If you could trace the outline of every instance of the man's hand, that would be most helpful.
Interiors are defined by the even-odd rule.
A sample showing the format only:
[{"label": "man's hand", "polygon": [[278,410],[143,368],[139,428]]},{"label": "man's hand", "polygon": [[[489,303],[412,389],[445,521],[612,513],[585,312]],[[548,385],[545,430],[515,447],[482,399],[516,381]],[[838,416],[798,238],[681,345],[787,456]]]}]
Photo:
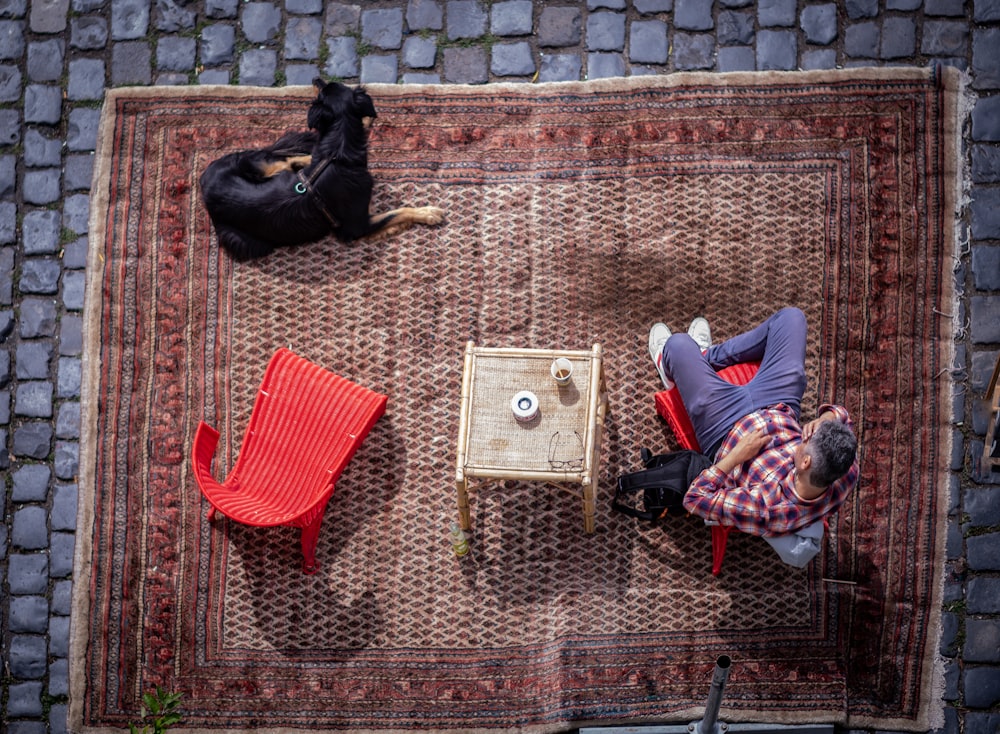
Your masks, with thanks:
[{"label": "man's hand", "polygon": [[770,437],[763,428],[758,428],[743,435],[730,452],[717,462],[716,466],[725,473],[729,473],[734,468],[757,456],[770,440]]},{"label": "man's hand", "polygon": [[803,443],[807,442],[812,436],[821,424],[829,420],[837,420],[836,415],[831,411],[826,411],[818,417],[806,424],[802,428],[802,439]]}]

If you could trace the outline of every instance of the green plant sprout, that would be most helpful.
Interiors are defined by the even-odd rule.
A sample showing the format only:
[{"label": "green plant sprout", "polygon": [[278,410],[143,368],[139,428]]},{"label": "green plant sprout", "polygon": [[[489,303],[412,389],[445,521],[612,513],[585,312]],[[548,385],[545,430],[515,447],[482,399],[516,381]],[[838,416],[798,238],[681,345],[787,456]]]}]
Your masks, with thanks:
[{"label": "green plant sprout", "polygon": [[[179,704],[183,693],[169,693],[157,685],[155,694],[147,692],[142,697],[143,704],[140,708],[140,719],[141,727],[133,723],[129,724],[129,734],[162,734],[182,720],[182,716],[179,710]],[[148,717],[152,720],[150,724],[144,723]]]}]

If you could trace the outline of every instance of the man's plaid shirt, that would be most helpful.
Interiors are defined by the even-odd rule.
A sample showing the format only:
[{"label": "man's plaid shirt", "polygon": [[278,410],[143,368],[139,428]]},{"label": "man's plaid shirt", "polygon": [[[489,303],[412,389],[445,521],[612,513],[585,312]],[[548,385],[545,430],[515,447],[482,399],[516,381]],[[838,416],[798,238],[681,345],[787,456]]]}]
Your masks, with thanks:
[{"label": "man's plaid shirt", "polygon": [[[794,492],[794,451],[802,440],[802,429],[791,408],[783,403],[749,414],[738,422],[724,440],[717,455],[717,460],[727,455],[746,433],[762,427],[771,440],[756,458],[734,469],[727,475],[714,465],[704,470],[690,486],[684,498],[684,507],[690,512],[706,519],[753,535],[770,536],[793,532],[837,510],[858,480],[859,468],[857,459],[846,475],[832,484],[822,496],[812,501],[801,500]],[[817,416],[831,410],[844,424],[852,425],[847,410],[841,406],[822,405]]]}]

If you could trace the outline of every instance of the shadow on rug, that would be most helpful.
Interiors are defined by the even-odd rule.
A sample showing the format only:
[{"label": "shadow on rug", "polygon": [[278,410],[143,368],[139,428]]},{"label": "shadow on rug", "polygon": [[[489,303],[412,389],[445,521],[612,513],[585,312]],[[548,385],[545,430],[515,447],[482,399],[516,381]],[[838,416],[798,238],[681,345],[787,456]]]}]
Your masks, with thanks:
[{"label": "shadow on rug", "polygon": [[[590,722],[688,721],[699,717],[717,655],[734,659],[722,710],[727,721],[818,722],[924,731],[938,721],[937,649],[949,441],[952,285],[957,75],[891,68],[820,74],[684,75],[575,84],[472,87],[371,86],[379,114],[370,145],[378,209],[402,204],[443,206],[446,223],[348,247],[331,239],[239,265],[220,253],[198,196],[197,176],[227,150],[258,146],[304,124],[310,89],[193,88],[115,89],[106,99],[92,203],[79,538],[75,579],[71,720],[84,730],[119,727],[137,716],[141,693],[159,685],[185,694],[186,725],[196,730],[555,731]],[[721,576],[713,577],[708,529],[694,518],[679,518],[656,530],[610,511],[616,475],[639,468],[639,448],[671,449],[673,440],[652,405],[659,381],[646,353],[647,328],[658,319],[683,329],[694,315],[707,315],[718,339],[738,332],[787,304],[803,308],[810,323],[804,417],[828,400],[847,405],[861,434],[861,486],[833,520],[822,554],[803,571],[784,566],[761,539],[733,535]],[[594,535],[583,534],[579,504],[558,492],[521,482],[483,489],[473,497],[473,555],[452,556],[446,526],[456,515],[454,458],[464,345],[469,338],[481,345],[584,349],[602,343],[610,398]],[[202,417],[222,431],[217,477],[232,466],[265,364],[280,345],[390,397],[388,409],[341,477],[321,530],[318,575],[300,574],[296,531],[212,522],[189,469],[189,447]]]}]

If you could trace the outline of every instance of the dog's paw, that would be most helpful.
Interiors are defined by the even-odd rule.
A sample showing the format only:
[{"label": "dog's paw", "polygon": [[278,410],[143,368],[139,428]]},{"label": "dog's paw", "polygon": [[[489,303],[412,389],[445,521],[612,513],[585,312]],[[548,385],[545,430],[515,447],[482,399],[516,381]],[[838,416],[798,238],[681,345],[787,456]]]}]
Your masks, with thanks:
[{"label": "dog's paw", "polygon": [[439,224],[443,221],[445,212],[440,208],[431,206],[421,207],[416,209],[414,221],[428,225],[435,225]]}]

